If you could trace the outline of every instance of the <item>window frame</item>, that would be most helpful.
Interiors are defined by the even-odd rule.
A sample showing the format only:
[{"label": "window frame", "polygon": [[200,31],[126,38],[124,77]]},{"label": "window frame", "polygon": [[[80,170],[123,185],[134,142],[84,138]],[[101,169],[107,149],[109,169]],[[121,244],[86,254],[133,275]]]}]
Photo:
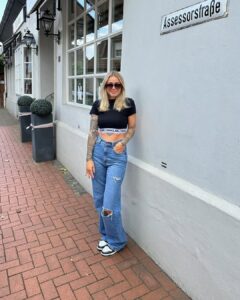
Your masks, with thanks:
[{"label": "window frame", "polygon": [[[33,53],[31,48],[28,50],[31,51],[31,61],[27,62],[25,60],[25,51],[24,51],[27,47],[24,45],[20,45],[15,49],[14,53],[14,57],[15,77],[15,94],[18,96],[22,96],[24,95],[33,97]],[[32,77],[30,78],[25,78],[25,64],[28,64],[26,63],[31,64],[31,69]],[[24,89],[25,80],[31,80],[32,83],[31,88],[31,94],[29,94],[25,93],[25,87]]]},{"label": "window frame", "polygon": [[[114,0],[96,0],[93,6],[87,9],[87,5],[86,0],[84,2],[84,9],[81,14],[77,15],[77,1],[74,1],[74,13],[73,18],[69,19],[69,5],[71,5],[71,1],[67,1],[66,12],[67,10],[66,27],[66,68],[67,72],[66,77],[66,103],[73,106],[81,107],[90,108],[92,104],[86,104],[87,97],[86,96],[86,82],[89,78],[93,80],[92,92],[93,94],[93,103],[98,97],[98,88],[99,80],[103,79],[106,74],[110,71],[111,65],[111,59],[112,39],[118,36],[122,38],[123,26],[118,30],[112,31],[113,19],[112,21],[113,3]],[[108,2],[108,33],[103,36],[97,37],[98,15],[98,7],[106,2]],[[106,40],[107,42],[107,68],[106,72],[97,72],[97,48],[98,44]],[[94,24],[94,36],[93,40],[87,42],[86,40],[87,14],[93,10],[95,15]],[[86,64],[86,47],[93,45],[93,56],[94,60],[93,67],[93,72],[87,75]],[[77,22],[83,17],[83,43],[77,46]],[[77,76],[77,51],[82,48],[83,58],[83,74]],[[82,103],[77,103],[78,99],[77,82],[78,79],[82,79],[83,85],[82,92],[83,90],[83,96]],[[74,54],[74,74],[72,75],[69,74],[69,63],[70,65],[69,55],[72,51]],[[69,29],[74,23],[74,47],[69,48],[70,43],[69,38]],[[71,89],[70,80],[74,80],[74,90]],[[70,100],[70,95],[73,95],[74,92],[74,99]],[[121,65],[121,55],[120,60],[120,67]],[[124,5],[124,0],[123,1],[123,7]]]}]

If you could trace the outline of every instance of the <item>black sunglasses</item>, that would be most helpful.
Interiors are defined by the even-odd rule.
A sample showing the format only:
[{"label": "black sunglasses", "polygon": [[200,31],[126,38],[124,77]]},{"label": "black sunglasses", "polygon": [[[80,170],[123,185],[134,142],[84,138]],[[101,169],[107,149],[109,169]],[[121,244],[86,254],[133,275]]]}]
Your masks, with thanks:
[{"label": "black sunglasses", "polygon": [[105,86],[105,88],[108,88],[113,89],[113,87],[117,89],[118,89],[122,88],[122,84],[120,83],[107,83]]}]

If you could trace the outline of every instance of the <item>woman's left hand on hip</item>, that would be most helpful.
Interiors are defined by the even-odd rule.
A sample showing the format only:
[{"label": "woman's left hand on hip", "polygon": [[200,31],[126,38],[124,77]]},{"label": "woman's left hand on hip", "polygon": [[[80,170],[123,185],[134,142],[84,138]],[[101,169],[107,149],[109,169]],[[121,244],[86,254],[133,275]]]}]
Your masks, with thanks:
[{"label": "woman's left hand on hip", "polygon": [[119,142],[113,147],[115,148],[113,148],[116,153],[122,153],[124,151],[125,147],[121,142]]}]

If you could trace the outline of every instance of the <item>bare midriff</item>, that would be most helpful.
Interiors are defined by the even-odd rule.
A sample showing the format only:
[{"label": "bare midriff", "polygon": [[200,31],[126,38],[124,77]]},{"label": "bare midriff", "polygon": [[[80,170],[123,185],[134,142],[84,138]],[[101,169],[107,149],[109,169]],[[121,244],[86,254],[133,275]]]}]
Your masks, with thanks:
[{"label": "bare midriff", "polygon": [[127,133],[113,134],[115,133],[111,134],[103,133],[100,132],[98,133],[99,135],[104,141],[109,142],[115,142],[115,141],[124,139],[124,138],[126,134]]}]

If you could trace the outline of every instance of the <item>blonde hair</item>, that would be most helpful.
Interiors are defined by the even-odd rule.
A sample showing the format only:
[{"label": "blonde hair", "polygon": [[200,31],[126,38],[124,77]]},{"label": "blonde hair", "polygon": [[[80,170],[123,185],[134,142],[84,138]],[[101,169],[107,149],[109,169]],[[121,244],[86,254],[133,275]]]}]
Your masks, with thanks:
[{"label": "blonde hair", "polygon": [[117,77],[122,86],[121,91],[121,92],[117,98],[116,99],[114,105],[114,109],[118,111],[120,111],[125,108],[128,108],[128,106],[126,102],[125,85],[124,80],[122,76],[119,72],[115,71],[110,71],[112,72],[107,73],[102,83],[101,83],[99,95],[100,95],[100,102],[99,111],[107,111],[109,108],[109,101],[108,96],[105,85],[110,77]]}]

